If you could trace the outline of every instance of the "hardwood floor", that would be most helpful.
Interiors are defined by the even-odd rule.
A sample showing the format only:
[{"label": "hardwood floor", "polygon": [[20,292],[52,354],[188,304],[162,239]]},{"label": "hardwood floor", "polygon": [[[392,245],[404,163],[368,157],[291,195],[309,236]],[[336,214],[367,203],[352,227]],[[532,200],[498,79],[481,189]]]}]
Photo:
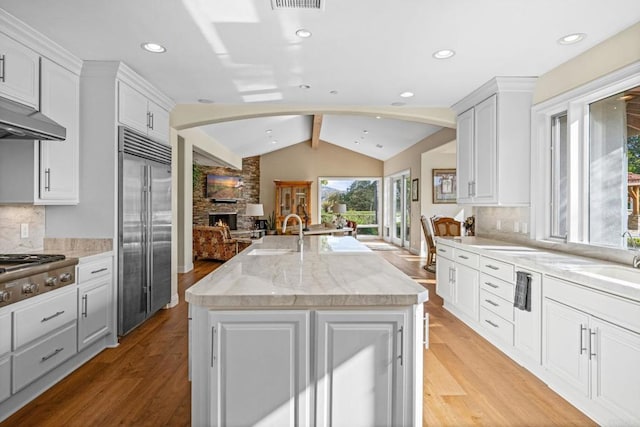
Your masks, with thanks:
[{"label": "hardwood floor", "polygon": [[[179,276],[180,304],[171,310],[163,310],[121,340],[118,348],[106,350],[6,420],[0,426],[190,426],[190,384],[187,379],[188,361],[187,305],[183,301],[184,290],[222,264],[209,261],[197,261],[193,271]],[[429,290],[430,300],[424,306],[430,317],[430,349],[424,353],[424,426],[544,426],[595,425],[592,421],[570,405],[523,368],[516,364],[469,328],[442,308],[442,301],[435,293],[435,276],[423,270],[424,259],[400,250],[376,252]]]}]

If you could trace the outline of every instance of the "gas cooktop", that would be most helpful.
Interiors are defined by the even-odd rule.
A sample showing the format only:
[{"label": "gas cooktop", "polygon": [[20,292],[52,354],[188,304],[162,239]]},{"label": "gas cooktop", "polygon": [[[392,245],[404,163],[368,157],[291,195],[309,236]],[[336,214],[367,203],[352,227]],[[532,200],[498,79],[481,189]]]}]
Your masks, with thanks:
[{"label": "gas cooktop", "polygon": [[49,254],[0,254],[0,273],[11,271],[27,267],[33,265],[50,263],[51,262],[60,261],[65,259],[65,255]]}]

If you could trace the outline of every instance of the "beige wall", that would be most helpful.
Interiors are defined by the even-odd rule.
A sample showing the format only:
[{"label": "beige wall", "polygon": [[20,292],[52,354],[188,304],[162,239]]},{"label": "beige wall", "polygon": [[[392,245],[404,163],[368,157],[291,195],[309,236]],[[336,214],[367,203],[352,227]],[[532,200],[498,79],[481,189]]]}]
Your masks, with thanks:
[{"label": "beige wall", "polygon": [[606,40],[583,53],[539,77],[534,94],[534,104],[538,103],[575,88],[640,60],[640,22]]},{"label": "beige wall", "polygon": [[[422,140],[395,156],[384,162],[384,176],[386,177],[409,169],[411,178],[422,178],[422,154],[452,141],[456,138],[456,129],[444,128]],[[419,253],[421,248],[422,232],[420,225],[421,205],[421,201],[411,202],[411,224],[416,225],[411,227],[410,246],[410,250],[415,253]],[[421,179],[420,187],[424,190],[424,180]],[[421,200],[425,199],[421,189]]]},{"label": "beige wall", "polygon": [[264,206],[265,219],[274,210],[275,200],[275,193],[274,180],[295,181],[299,180],[312,181],[311,193],[312,209],[311,215],[313,224],[319,222],[318,213],[318,177],[343,177],[347,176],[364,177],[381,177],[383,172],[383,162],[378,160],[326,142],[320,142],[318,149],[312,149],[309,142],[303,142],[261,156],[260,168],[261,172],[260,185],[260,201]]}]

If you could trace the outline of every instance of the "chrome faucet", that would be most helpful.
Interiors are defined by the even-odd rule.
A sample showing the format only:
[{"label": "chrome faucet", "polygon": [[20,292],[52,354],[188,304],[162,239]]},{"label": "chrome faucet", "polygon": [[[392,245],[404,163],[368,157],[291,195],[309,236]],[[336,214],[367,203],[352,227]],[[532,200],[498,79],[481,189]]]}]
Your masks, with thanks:
[{"label": "chrome faucet", "polygon": [[299,252],[301,252],[303,247],[303,229],[302,220],[300,216],[296,214],[293,213],[286,216],[283,221],[282,230],[283,235],[286,231],[286,226],[289,219],[289,218],[293,217],[297,219],[298,220],[299,234],[298,233],[297,250]]},{"label": "chrome faucet", "polygon": [[636,243],[634,238],[630,233],[629,231],[625,231],[621,236],[622,237],[628,236],[628,241],[627,239],[626,247],[629,248],[629,240],[631,243],[631,247],[633,250],[637,249],[636,247]]}]

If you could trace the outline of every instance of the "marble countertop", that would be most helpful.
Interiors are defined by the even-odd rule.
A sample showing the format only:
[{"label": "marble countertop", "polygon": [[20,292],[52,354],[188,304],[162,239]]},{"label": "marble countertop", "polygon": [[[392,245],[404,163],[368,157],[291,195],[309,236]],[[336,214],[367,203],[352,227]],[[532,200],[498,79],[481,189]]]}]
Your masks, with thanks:
[{"label": "marble countertop", "polygon": [[[578,255],[514,243],[478,237],[446,238],[436,236],[436,244],[440,242],[486,256],[513,263],[518,266],[540,272],[544,274],[566,280],[601,291],[640,302],[640,270],[621,264]],[[611,276],[601,271],[607,269],[613,270]],[[624,279],[615,276],[631,277],[632,279]]]},{"label": "marble countertop", "polygon": [[357,240],[351,237],[317,236],[305,236],[302,253],[296,251],[298,236],[265,236],[260,242],[256,242],[191,287],[186,292],[186,302],[210,308],[299,308],[349,306],[405,306],[425,302],[428,298],[428,291]]}]

